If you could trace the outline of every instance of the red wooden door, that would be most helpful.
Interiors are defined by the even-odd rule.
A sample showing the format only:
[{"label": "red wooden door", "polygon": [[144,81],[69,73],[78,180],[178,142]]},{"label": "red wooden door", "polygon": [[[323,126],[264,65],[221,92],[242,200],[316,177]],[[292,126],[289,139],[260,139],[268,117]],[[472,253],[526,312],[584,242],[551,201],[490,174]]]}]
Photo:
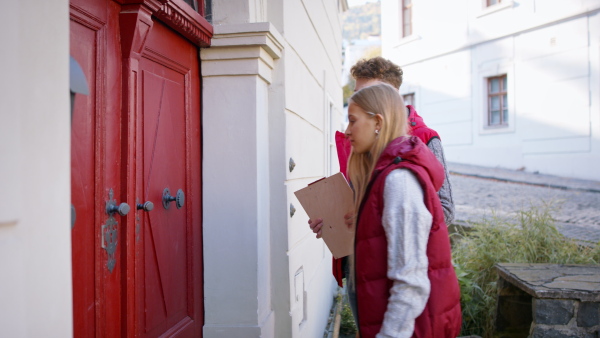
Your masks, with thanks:
[{"label": "red wooden door", "polygon": [[[137,189],[143,201],[153,201],[155,208],[143,216],[136,243],[136,279],[138,324],[138,333],[146,337],[153,337],[165,334],[192,337],[200,337],[203,323],[202,304],[202,255],[200,181],[200,101],[199,60],[198,49],[186,40],[156,20],[148,36],[139,66],[138,86],[140,95],[140,132],[138,172],[141,177]],[[173,196],[177,200],[164,203],[167,194]]]},{"label": "red wooden door", "polygon": [[80,64],[86,76],[90,95],[77,94],[75,101],[71,137],[71,171],[72,202],[76,211],[76,219],[72,232],[72,264],[74,336],[79,337],[118,336],[120,332],[121,310],[121,269],[119,263],[122,251],[120,245],[108,245],[108,243],[118,244],[124,240],[119,232],[124,220],[119,214],[110,217],[106,212],[106,203],[111,192],[114,200],[119,204],[127,197],[120,187],[120,101],[120,59],[111,56],[118,55],[117,26],[118,9],[105,0],[72,0],[70,8],[70,53]]},{"label": "red wooden door", "polygon": [[[73,297],[74,337],[180,336],[185,337],[201,337],[203,321],[201,207],[201,182],[200,89],[198,49],[193,44],[158,21],[152,21],[149,8],[142,5],[123,5],[113,0],[71,0],[71,55],[82,65],[90,90],[90,95],[76,95],[72,131],[72,202],[76,209],[77,217],[72,233]],[[125,216],[106,212],[107,201],[119,204],[126,201],[132,210]],[[181,188],[180,199],[162,206],[165,187],[174,197]],[[143,205],[147,201],[154,203],[154,210],[137,210],[137,204]]]}]

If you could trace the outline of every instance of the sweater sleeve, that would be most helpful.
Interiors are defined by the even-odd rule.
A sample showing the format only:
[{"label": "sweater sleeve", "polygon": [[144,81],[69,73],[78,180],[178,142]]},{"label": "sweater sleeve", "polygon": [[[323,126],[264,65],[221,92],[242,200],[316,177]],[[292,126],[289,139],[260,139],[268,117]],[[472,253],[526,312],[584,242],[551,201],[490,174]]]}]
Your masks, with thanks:
[{"label": "sweater sleeve", "polygon": [[441,164],[443,165],[444,169],[445,176],[443,184],[438,193],[439,198],[443,209],[445,222],[448,226],[454,221],[455,213],[455,208],[453,200],[452,189],[448,171],[447,166],[445,160],[443,149],[440,139],[436,137],[430,140],[428,144],[428,148],[432,151]]},{"label": "sweater sleeve", "polygon": [[411,337],[414,330],[415,319],[421,314],[424,309],[430,294],[430,282],[427,275],[428,267],[428,260],[426,252],[428,239],[432,223],[432,216],[425,206],[422,188],[413,173],[406,169],[398,169],[392,171],[386,178],[384,190],[384,206],[382,219],[388,244],[388,268],[387,275],[393,282],[382,327],[376,338],[403,337]]}]

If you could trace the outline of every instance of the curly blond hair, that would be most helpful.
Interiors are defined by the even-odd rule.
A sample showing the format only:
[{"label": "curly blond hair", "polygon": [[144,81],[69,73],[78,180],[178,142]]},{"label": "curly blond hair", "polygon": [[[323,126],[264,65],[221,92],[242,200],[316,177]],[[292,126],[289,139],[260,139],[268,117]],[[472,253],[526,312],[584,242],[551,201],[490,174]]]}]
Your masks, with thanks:
[{"label": "curly blond hair", "polygon": [[393,86],[397,89],[399,89],[402,83],[403,77],[403,70],[399,66],[388,60],[381,57],[375,57],[367,60],[363,59],[359,60],[350,70],[351,75],[356,79],[362,78],[367,79],[378,79]]}]

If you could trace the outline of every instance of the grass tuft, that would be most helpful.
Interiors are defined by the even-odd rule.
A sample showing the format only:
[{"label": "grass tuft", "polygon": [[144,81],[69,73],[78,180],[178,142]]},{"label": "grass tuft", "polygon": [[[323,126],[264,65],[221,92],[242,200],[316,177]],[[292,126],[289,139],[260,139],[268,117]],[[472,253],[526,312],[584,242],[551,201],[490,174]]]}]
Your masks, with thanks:
[{"label": "grass tuft", "polygon": [[357,333],[357,328],[355,322],[349,303],[345,300],[342,305],[341,317],[340,330],[340,335],[349,335]]},{"label": "grass tuft", "polygon": [[344,277],[343,282],[344,287],[342,292],[340,292],[336,298],[337,302],[341,302],[341,310],[340,314],[341,318],[340,325],[340,330],[339,332],[341,336],[347,335],[351,335],[355,334],[358,330],[352,312],[349,302],[347,294],[345,290],[348,286],[346,284],[346,280]]}]

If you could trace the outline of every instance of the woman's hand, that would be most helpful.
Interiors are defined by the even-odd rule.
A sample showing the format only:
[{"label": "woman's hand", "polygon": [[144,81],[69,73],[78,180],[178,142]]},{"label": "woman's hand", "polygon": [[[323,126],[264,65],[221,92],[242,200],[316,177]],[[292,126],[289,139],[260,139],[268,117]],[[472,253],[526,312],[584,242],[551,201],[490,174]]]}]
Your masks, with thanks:
[{"label": "woman's hand", "polygon": [[321,238],[322,236],[322,230],[323,220],[319,218],[312,221],[310,218],[308,221],[309,226],[313,232],[314,233],[316,234],[316,238]]},{"label": "woman's hand", "polygon": [[[309,226],[313,232],[314,233],[316,234],[316,238],[322,238],[322,232],[323,220],[319,218],[318,218],[314,220],[314,221],[310,219],[308,221]],[[353,212],[348,212],[344,217],[344,222],[348,228],[352,228],[354,225],[355,220],[355,216]]]}]

